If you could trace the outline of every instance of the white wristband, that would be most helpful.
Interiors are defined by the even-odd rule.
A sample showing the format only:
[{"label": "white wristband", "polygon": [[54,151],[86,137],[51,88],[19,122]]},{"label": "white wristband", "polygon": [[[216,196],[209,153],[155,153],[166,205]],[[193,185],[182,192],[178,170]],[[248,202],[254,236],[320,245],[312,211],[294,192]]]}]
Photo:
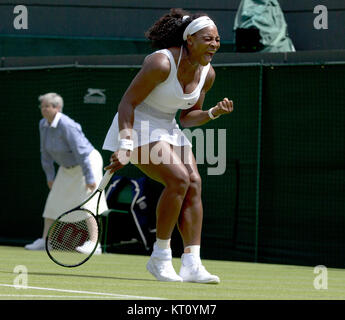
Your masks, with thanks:
[{"label": "white wristband", "polygon": [[133,140],[127,139],[120,139],[119,145],[119,149],[123,149],[133,151],[134,147],[134,145]]},{"label": "white wristband", "polygon": [[209,117],[213,120],[218,119],[216,118],[220,117],[220,115],[216,116],[215,117],[212,113],[212,110],[215,108],[213,107],[209,109],[208,112]]}]

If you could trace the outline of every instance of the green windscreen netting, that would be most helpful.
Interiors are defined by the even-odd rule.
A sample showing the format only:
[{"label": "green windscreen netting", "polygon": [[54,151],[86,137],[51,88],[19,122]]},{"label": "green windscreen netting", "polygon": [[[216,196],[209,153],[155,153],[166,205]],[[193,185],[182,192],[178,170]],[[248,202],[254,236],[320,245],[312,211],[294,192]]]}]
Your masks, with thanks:
[{"label": "green windscreen netting", "polygon": [[[208,149],[205,154],[217,156],[221,151],[226,153],[226,172],[220,175],[209,175],[207,169],[218,166],[210,161],[198,165],[203,181],[204,220],[202,250],[204,258],[318,265],[345,267],[345,199],[344,195],[345,167],[345,65],[319,65],[274,66],[252,65],[215,67],[217,75],[214,86],[206,97],[205,108],[209,108],[225,97],[234,100],[235,110],[232,115],[213,121],[202,127],[205,140],[208,132],[214,132],[214,150]],[[0,112],[2,156],[2,179],[5,191],[1,194],[0,239],[34,239],[42,233],[42,212],[48,191],[40,161],[38,123],[41,117],[37,98],[40,94],[53,91],[62,95],[65,103],[64,112],[81,124],[86,135],[93,144],[103,154],[104,162],[108,164],[110,153],[101,150],[102,144],[123,93],[137,72],[137,68],[104,67],[100,68],[82,67],[46,68],[34,70],[0,70],[0,83],[1,105]],[[141,174],[134,166],[128,166],[118,174],[137,176]],[[226,147],[218,141],[219,129],[226,129]],[[90,88],[103,93],[94,98],[90,98]]]},{"label": "green windscreen netting", "polygon": [[265,73],[262,130],[262,160],[260,208],[259,249],[263,255],[280,262],[293,262],[296,258],[309,264],[317,263],[327,265],[336,264],[344,266],[344,260],[345,200],[345,114],[344,103],[345,67],[338,65],[328,66],[296,66],[267,68]]}]

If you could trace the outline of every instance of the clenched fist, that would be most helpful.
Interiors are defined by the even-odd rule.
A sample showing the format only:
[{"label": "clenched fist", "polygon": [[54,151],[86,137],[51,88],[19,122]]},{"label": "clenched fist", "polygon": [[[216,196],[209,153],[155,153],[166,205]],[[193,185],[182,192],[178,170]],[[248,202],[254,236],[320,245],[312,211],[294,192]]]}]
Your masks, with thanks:
[{"label": "clenched fist", "polygon": [[231,113],[234,109],[233,105],[233,101],[228,99],[229,98],[224,98],[222,101],[218,102],[216,106],[212,108],[212,114],[216,117],[225,114]]}]

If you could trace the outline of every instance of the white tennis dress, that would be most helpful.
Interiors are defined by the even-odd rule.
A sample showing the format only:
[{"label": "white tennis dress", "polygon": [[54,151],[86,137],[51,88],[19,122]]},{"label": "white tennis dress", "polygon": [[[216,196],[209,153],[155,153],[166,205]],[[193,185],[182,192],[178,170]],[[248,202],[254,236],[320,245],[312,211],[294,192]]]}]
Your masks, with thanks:
[{"label": "white tennis dress", "polygon": [[[134,143],[134,147],[142,146],[157,141],[165,141],[176,146],[192,146],[189,140],[180,129],[175,118],[176,114],[179,109],[190,109],[198,100],[211,64],[209,64],[203,67],[198,85],[192,93],[185,94],[177,78],[177,72],[180,62],[182,54],[182,46],[181,48],[177,68],[172,54],[168,49],[164,49],[156,51],[151,54],[161,53],[165,54],[169,59],[170,63],[170,73],[166,80],[155,87],[142,103],[137,106],[134,110],[134,118],[132,139]],[[118,112],[115,116],[107,134],[103,145],[103,149],[113,151],[118,150],[119,144]]]}]

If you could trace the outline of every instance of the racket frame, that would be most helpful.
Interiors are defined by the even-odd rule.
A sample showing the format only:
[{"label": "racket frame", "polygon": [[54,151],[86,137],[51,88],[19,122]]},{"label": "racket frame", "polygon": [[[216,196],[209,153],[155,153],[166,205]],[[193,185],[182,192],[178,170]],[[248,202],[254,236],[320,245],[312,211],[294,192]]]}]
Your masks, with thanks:
[{"label": "racket frame", "polygon": [[[74,208],[63,213],[57,218],[49,228],[47,236],[45,240],[45,249],[50,259],[57,264],[61,266],[70,268],[79,266],[89,260],[94,253],[98,245],[101,241],[102,231],[102,224],[98,213],[99,209],[99,205],[102,193],[105,188],[108,184],[113,174],[108,170],[103,177],[100,183],[98,188],[87,198],[80,204]],[[64,264],[56,260],[51,254],[49,250],[49,235],[51,231],[57,222],[63,217],[76,210],[82,210],[86,211],[91,214],[95,220],[97,224],[98,235],[97,242],[92,252],[87,255],[85,259],[78,263],[73,265]],[[99,192],[96,209],[96,215],[88,209],[81,207],[84,205],[96,195]]]}]

